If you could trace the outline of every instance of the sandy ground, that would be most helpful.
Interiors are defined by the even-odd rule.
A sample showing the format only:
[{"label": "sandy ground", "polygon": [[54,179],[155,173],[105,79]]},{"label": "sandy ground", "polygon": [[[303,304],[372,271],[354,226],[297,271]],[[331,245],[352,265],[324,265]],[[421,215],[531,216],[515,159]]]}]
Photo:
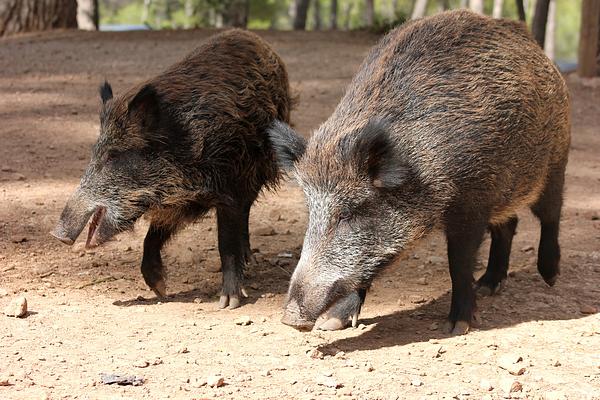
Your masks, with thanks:
[{"label": "sandy ground", "polygon": [[[449,278],[443,236],[435,234],[378,278],[363,309],[360,328],[334,332],[301,333],[280,324],[285,289],[299,253],[306,222],[305,205],[299,189],[287,182],[278,193],[266,193],[252,211],[252,246],[257,249],[258,265],[248,269],[249,300],[240,309],[219,311],[216,302],[221,276],[213,271],[218,265],[214,216],[186,228],[165,250],[170,298],[160,303],[146,287],[139,271],[141,244],[147,223],[140,220],[136,231],[93,251],[85,251],[80,243],[69,249],[47,235],[85,166],[98,131],[98,83],[106,77],[118,93],[178,60],[211,32],[99,33],[61,32],[0,40],[0,310],[21,294],[27,297],[30,311],[26,318],[0,317],[0,399],[104,399],[295,398],[414,399],[419,398],[494,399],[499,398],[600,399],[600,314],[587,314],[600,306],[600,84],[569,79],[573,102],[573,142],[568,172],[561,241],[563,247],[562,274],[555,288],[547,288],[535,270],[535,256],[540,228],[529,212],[523,212],[511,259],[511,274],[507,289],[497,296],[480,300],[482,327],[462,337],[447,337],[439,328],[449,308]],[[376,36],[359,33],[273,33],[261,33],[283,57],[302,100],[292,119],[306,136],[327,118]],[[104,385],[100,373],[118,373],[145,378],[141,386]],[[481,274],[490,240],[485,240],[477,274]],[[247,315],[253,323],[240,327],[234,320]],[[224,386],[210,387],[214,374],[223,378]],[[272,227],[276,235],[259,236]]]}]

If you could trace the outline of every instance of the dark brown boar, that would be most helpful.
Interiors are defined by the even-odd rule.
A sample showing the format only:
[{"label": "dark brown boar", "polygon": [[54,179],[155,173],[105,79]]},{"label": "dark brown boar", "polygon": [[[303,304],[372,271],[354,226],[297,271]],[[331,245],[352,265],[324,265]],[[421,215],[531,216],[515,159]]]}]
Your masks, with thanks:
[{"label": "dark brown boar", "polygon": [[529,205],[542,224],[537,268],[548,286],[554,284],[559,273],[560,252],[558,238],[564,176],[570,141],[568,93],[561,75],[520,23],[493,19],[466,11],[452,11],[406,24],[385,36],[370,52],[332,116],[318,129],[307,144],[284,124],[276,122],[269,133],[283,167],[292,168],[306,195],[309,209],[309,223],[300,260],[290,283],[283,322],[303,330],[312,328],[317,318],[324,315],[326,330],[344,327],[351,316],[355,318],[373,278],[411,245],[438,227],[446,233],[452,290],[449,331],[467,333],[475,312],[474,260],[487,227],[491,232],[492,240],[487,271],[476,283],[483,293],[494,293],[507,275],[512,238],[517,224],[516,211]]},{"label": "dark brown boar", "polygon": [[266,130],[274,119],[289,121],[292,102],[286,69],[283,62],[267,43],[253,33],[240,30],[230,30],[212,37],[184,59],[159,75],[140,84],[118,97],[113,97],[111,86],[106,82],[100,89],[102,101],[100,136],[93,148],[91,160],[78,188],[66,204],[53,235],[65,243],[73,244],[92,215],[86,246],[96,246],[108,240],[118,233],[132,228],[136,220],[145,214],[150,218],[150,226],[145,239],[141,268],[144,279],[158,296],[166,295],[165,273],[160,253],[163,246],[180,227],[201,217],[216,207],[223,285],[220,307],[239,307],[244,263],[251,257],[248,228],[249,210],[262,189],[275,187],[280,176]]}]

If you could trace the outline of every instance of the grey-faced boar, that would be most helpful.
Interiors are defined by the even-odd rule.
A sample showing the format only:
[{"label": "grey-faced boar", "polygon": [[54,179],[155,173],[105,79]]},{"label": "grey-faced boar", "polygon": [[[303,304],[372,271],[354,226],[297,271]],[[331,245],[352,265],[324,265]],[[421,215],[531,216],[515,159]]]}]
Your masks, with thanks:
[{"label": "grey-faced boar", "polygon": [[[270,134],[281,165],[292,169],[308,200],[309,222],[301,257],[291,280],[283,322],[300,329],[312,329],[318,316],[324,316],[324,329],[339,329],[357,314],[374,277],[416,242],[438,227],[445,231],[452,290],[448,329],[456,334],[467,333],[474,315],[476,288],[487,294],[496,292],[507,275],[511,243],[517,224],[516,210],[529,205],[542,224],[537,264],[539,272],[549,286],[558,278],[560,253],[558,239],[564,176],[570,140],[568,91],[559,72],[527,33],[526,28],[515,22],[496,20],[465,11],[454,11],[412,22],[390,32],[369,53],[331,117],[319,127],[307,144],[285,124],[275,122]],[[491,231],[492,240],[487,271],[473,286],[473,269],[477,252],[487,228]]]},{"label": "grey-faced boar", "polygon": [[166,294],[165,273],[161,257],[161,248],[180,227],[203,216],[212,208],[216,208],[223,285],[220,307],[236,308],[240,305],[244,264],[251,256],[248,228],[249,211],[262,188],[274,188],[280,176],[275,156],[267,135],[267,128],[276,119],[289,121],[292,100],[285,66],[277,54],[258,35],[240,30],[231,30],[212,37],[184,59],[159,75],[140,84],[118,97],[114,97],[108,82],[101,86],[100,136],[93,148],[91,159],[78,187],[66,204],[53,235],[66,244],[73,244],[91,217],[86,246],[98,246],[119,233],[132,228],[136,220],[145,214],[150,218],[150,226],[145,238],[141,270],[146,282],[159,297]]}]

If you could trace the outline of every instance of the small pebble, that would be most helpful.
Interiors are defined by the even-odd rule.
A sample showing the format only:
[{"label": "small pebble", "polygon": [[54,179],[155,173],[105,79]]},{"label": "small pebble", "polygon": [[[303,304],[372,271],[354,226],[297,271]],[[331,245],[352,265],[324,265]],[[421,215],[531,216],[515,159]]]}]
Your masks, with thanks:
[{"label": "small pebble", "polygon": [[418,387],[423,385],[423,382],[421,380],[417,379],[413,379],[412,381],[411,379],[411,385],[414,386]]},{"label": "small pebble", "polygon": [[500,387],[504,393],[509,394],[514,392],[518,392],[522,391],[522,384],[518,381],[511,378],[506,378],[501,381]]},{"label": "small pebble", "polygon": [[252,324],[252,321],[250,317],[248,316],[241,316],[236,319],[235,320],[234,322],[236,325],[245,326]]},{"label": "small pebble", "polygon": [[220,387],[224,386],[225,382],[223,377],[218,375],[212,375],[208,377],[207,376],[206,382],[208,386],[213,387]]},{"label": "small pebble", "polygon": [[580,312],[583,314],[589,314],[589,315],[598,313],[598,308],[590,305],[584,304],[580,306]]},{"label": "small pebble", "polygon": [[521,363],[522,357],[512,354],[504,354],[498,358],[498,366],[503,369],[507,371],[512,375],[522,375],[525,371],[525,366]]},{"label": "small pebble", "polygon": [[8,295],[8,291],[6,289],[0,288],[0,298]]},{"label": "small pebble", "polygon": [[27,301],[25,297],[22,296],[15,299],[6,307],[4,311],[5,315],[13,317],[21,318],[27,316]]},{"label": "small pebble", "polygon": [[145,368],[149,366],[150,364],[148,361],[144,360],[139,360],[133,363],[134,368],[135,367],[140,368]]},{"label": "small pebble", "polygon": [[427,285],[428,283],[425,277],[420,277],[422,278],[417,279],[417,284],[422,285]]},{"label": "small pebble", "polygon": [[491,383],[486,379],[482,379],[480,382],[479,386],[482,390],[486,391],[490,391],[493,390],[493,387]]}]

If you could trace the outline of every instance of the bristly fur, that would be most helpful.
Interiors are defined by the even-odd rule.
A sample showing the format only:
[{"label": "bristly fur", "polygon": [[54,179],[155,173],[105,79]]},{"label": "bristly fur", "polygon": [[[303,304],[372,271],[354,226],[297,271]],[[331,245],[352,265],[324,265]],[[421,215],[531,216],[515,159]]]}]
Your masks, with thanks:
[{"label": "bristly fur", "polygon": [[104,103],[113,98],[113,93],[111,85],[105,80],[103,84],[101,84],[99,88],[99,93],[103,104]]},{"label": "bristly fur", "polygon": [[[550,286],[557,279],[559,258],[558,233],[564,176],[570,141],[568,92],[562,76],[521,24],[504,20],[496,20],[461,9],[410,22],[390,32],[370,51],[334,112],[311,137],[304,152],[298,153],[293,145],[283,152],[285,159],[295,159],[295,174],[307,197],[309,221],[301,258],[290,283],[285,321],[305,327],[340,298],[340,287],[356,299],[355,290],[366,288],[384,265],[437,226],[444,228],[448,241],[448,254],[453,287],[450,321],[470,323],[475,304],[472,270],[477,250],[487,227],[493,232],[489,268],[480,284],[494,290],[506,275],[512,237],[515,231],[517,210],[528,205],[540,219],[542,232],[538,257],[538,271]],[[382,171],[391,179],[379,180],[373,177]],[[384,127],[372,120],[386,120]]]},{"label": "bristly fur", "polygon": [[[145,243],[142,271],[148,285],[160,292],[156,285],[163,277],[160,248],[182,225],[200,217],[213,207],[217,208],[220,246],[224,275],[224,290],[227,295],[239,295],[243,258],[251,257],[247,224],[250,207],[263,188],[274,189],[281,176],[267,133],[268,128],[275,119],[289,123],[293,100],[284,63],[265,41],[255,34],[244,30],[233,29],[211,37],[185,58],[162,73],[132,88],[124,94],[114,98],[109,83],[105,82],[99,87],[103,106],[100,113],[101,133],[93,150],[92,159],[76,193],[65,209],[78,208],[63,215],[84,217],[100,206],[106,213],[97,230],[100,242],[130,227],[143,213],[150,217],[151,225]],[[61,233],[69,232],[76,237],[82,221],[62,221]]]}]

